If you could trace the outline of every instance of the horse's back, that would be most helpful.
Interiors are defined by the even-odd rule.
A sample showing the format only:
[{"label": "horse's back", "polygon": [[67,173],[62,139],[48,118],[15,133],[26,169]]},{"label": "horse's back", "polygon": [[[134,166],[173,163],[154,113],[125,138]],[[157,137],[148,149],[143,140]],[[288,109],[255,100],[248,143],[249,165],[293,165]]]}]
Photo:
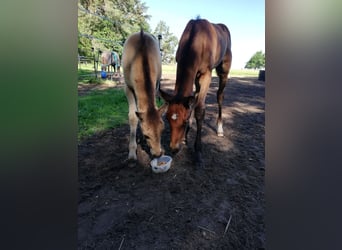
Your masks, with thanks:
[{"label": "horse's back", "polygon": [[126,84],[131,85],[142,82],[146,84],[156,84],[157,80],[159,80],[161,76],[161,57],[157,40],[151,35],[147,33],[143,32],[139,32],[131,35],[126,41],[124,45],[123,53],[122,58],[122,63],[124,70],[124,75],[126,82]]},{"label": "horse's back", "polygon": [[115,51],[113,51],[112,54],[112,60],[113,64],[120,65],[120,58],[119,54]]},{"label": "horse's back", "polygon": [[[229,30],[226,25],[222,24],[215,24],[211,23],[205,19],[199,19],[195,20],[190,20],[186,26],[181,37],[176,55],[176,61],[184,64],[184,61],[195,63],[204,61],[208,63],[210,68],[215,67],[222,59],[225,54],[231,50],[231,41],[230,34]],[[186,59],[191,57],[191,60]],[[206,67],[207,65],[203,66]]]},{"label": "horse's back", "polygon": [[218,33],[220,33],[221,37],[225,39],[227,42],[227,50],[231,50],[231,36],[230,31],[227,26],[221,23],[217,23],[219,24],[214,24],[216,28]]},{"label": "horse's back", "polygon": [[111,60],[111,52],[109,51],[105,51],[103,52],[102,52],[101,56],[101,60],[102,64],[110,64]]}]

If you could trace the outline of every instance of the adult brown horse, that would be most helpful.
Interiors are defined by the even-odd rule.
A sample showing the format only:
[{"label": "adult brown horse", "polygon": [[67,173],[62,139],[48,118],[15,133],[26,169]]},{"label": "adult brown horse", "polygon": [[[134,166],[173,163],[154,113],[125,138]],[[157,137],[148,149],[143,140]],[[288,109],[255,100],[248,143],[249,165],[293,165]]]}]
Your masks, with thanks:
[{"label": "adult brown horse", "polygon": [[[197,127],[197,133],[195,141],[195,163],[199,166],[204,166],[202,155],[201,130],[205,114],[205,100],[211,80],[212,69],[215,68],[219,79],[219,87],[217,93],[218,112],[217,127],[217,132],[218,136],[223,136],[222,117],[222,111],[223,91],[227,81],[232,59],[231,44],[231,37],[228,28],[223,24],[213,24],[204,19],[198,19],[194,20],[190,20],[186,26],[181,37],[176,54],[177,70],[176,81],[174,91],[172,95],[160,90],[162,98],[169,104],[166,117],[170,125],[171,132],[170,147],[172,151],[178,151],[180,147],[181,142],[185,142],[189,128],[189,119],[193,109]],[[195,93],[193,96],[193,87],[195,84]]]},{"label": "adult brown horse", "polygon": [[161,117],[166,108],[166,104],[158,110],[155,99],[156,91],[161,75],[161,57],[157,40],[152,35],[145,33],[141,29],[141,32],[135,33],[128,37],[124,45],[122,61],[123,60],[124,77],[125,81],[125,91],[129,106],[129,114],[130,134],[129,151],[128,160],[137,160],[136,149],[137,149],[136,136],[136,131],[139,120],[142,132],[150,148],[150,152],[153,157],[158,157],[162,155],[163,151],[161,144],[161,134],[164,128],[164,124]]}]

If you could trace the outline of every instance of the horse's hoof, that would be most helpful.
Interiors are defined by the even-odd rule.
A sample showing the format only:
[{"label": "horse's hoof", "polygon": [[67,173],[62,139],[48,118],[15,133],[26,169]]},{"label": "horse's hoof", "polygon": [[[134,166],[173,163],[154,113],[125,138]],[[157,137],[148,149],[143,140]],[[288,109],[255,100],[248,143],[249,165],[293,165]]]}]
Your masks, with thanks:
[{"label": "horse's hoof", "polygon": [[217,131],[217,135],[220,137],[223,137],[224,135],[223,129],[222,122],[218,122],[217,126],[217,130],[215,131]]}]

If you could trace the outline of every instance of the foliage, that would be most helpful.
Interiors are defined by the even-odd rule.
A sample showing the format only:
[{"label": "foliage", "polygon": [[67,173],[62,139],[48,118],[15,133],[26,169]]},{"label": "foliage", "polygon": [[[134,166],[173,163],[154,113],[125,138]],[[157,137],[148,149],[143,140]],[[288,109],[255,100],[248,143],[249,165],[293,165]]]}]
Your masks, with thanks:
[{"label": "foliage", "polygon": [[154,34],[157,39],[159,34],[163,37],[161,41],[162,59],[163,63],[174,63],[175,52],[178,42],[177,37],[172,34],[164,21],[160,21],[157,25],[153,33],[148,23],[150,16],[146,14],[148,9],[145,3],[140,0],[79,0],[78,5],[78,24],[79,40],[78,45],[79,51],[79,55],[84,56],[93,57],[95,53],[95,60],[98,60],[99,55],[98,51],[109,50],[113,50],[118,52],[121,57],[124,42],[130,34],[140,31],[141,27],[145,31]]},{"label": "foliage", "polygon": [[153,33],[156,38],[160,35],[162,36],[162,40],[160,41],[160,45],[162,52],[162,62],[167,64],[176,62],[175,61],[175,50],[178,44],[178,38],[171,33],[170,34],[169,28],[166,24],[165,21],[159,21]]},{"label": "foliage", "polygon": [[78,23],[79,41],[78,46],[80,55],[91,57],[93,52],[92,47],[95,51],[102,50],[116,50],[121,56],[123,45],[128,35],[138,31],[142,28],[150,33],[150,27],[147,20],[151,17],[145,14],[147,11],[147,6],[139,0],[79,0],[78,5]]},{"label": "foliage", "polygon": [[261,51],[259,51],[255,53],[247,63],[245,67],[245,68],[250,69],[257,69],[264,68],[265,66],[265,54]]}]

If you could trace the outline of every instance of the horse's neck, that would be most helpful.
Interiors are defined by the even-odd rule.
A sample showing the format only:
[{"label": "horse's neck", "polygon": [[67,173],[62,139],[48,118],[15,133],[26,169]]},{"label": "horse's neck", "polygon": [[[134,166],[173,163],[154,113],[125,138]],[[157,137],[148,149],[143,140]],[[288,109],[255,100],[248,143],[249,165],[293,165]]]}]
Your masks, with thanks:
[{"label": "horse's neck", "polygon": [[[155,99],[155,90],[153,89],[150,91],[146,91],[143,86],[136,86],[135,92],[136,94],[137,107],[138,111],[143,112],[155,107],[156,106]],[[138,87],[139,89],[136,88]]]},{"label": "horse's neck", "polygon": [[176,95],[186,96],[190,96],[193,95],[193,90],[194,82],[196,75],[196,69],[190,69],[186,67],[180,67],[178,68],[177,69],[177,74],[175,87],[175,91]]}]

